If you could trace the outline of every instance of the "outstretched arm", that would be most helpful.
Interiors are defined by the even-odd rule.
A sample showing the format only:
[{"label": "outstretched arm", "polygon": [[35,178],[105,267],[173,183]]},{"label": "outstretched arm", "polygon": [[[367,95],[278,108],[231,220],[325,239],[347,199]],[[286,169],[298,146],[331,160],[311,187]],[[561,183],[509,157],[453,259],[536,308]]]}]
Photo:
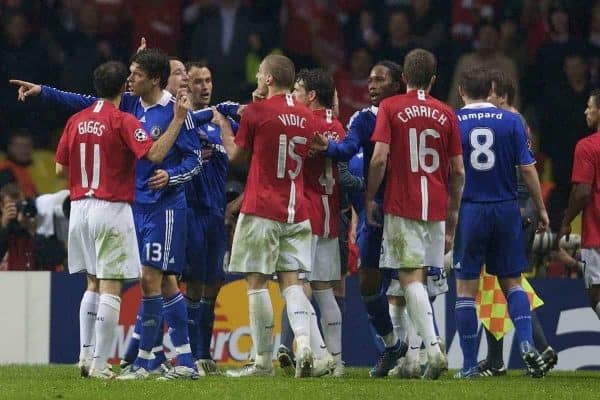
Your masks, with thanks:
[{"label": "outstretched arm", "polygon": [[96,97],[69,92],[64,91],[47,86],[20,80],[13,80],[8,81],[12,84],[18,86],[18,100],[24,102],[29,97],[41,96],[42,100],[61,105],[74,112],[79,111],[93,104],[97,99]]}]

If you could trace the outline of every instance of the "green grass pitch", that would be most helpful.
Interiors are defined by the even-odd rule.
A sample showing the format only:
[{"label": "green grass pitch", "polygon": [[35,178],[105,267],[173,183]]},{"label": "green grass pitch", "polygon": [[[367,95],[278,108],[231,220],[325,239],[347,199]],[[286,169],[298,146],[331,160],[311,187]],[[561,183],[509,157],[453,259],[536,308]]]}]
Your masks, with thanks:
[{"label": "green grass pitch", "polygon": [[191,399],[212,399],[216,400],[235,399],[283,400],[292,399],[314,400],[321,399],[382,399],[410,400],[433,399],[439,400],[458,399],[518,399],[522,400],[543,399],[600,399],[600,373],[591,371],[571,372],[551,372],[545,379],[535,379],[524,377],[522,371],[511,371],[507,377],[495,378],[485,378],[469,381],[455,381],[450,373],[435,381],[402,380],[389,378],[376,380],[368,377],[368,368],[347,368],[347,377],[342,379],[327,378],[299,380],[279,375],[274,378],[252,378],[236,379],[221,377],[200,378],[196,381],[178,381],[162,382],[153,380],[128,382],[91,380],[80,378],[76,367],[61,365],[39,366],[1,365],[0,370],[0,399],[105,399],[109,400],[124,399],[134,400]]}]

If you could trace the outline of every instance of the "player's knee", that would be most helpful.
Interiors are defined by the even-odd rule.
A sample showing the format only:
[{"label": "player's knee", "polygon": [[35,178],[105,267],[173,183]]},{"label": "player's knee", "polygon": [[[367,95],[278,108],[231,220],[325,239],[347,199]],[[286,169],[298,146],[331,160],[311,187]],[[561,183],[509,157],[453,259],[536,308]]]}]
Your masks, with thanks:
[{"label": "player's knee", "polygon": [[388,302],[396,306],[402,307],[406,306],[406,302],[404,297],[400,296],[396,296],[388,295]]},{"label": "player's knee", "polygon": [[362,296],[366,296],[375,294],[379,292],[381,283],[381,277],[378,270],[373,268],[364,268],[359,270],[359,281],[360,291]]},{"label": "player's knee", "polygon": [[140,283],[143,295],[147,297],[161,294],[162,278],[162,272],[158,270],[151,267],[143,267]]},{"label": "player's knee", "polygon": [[88,274],[87,277],[87,285],[86,290],[92,292],[96,292],[96,294],[99,290],[98,280],[96,276]]},{"label": "player's knee", "polygon": [[193,300],[199,300],[202,296],[203,292],[202,294],[203,284],[198,281],[188,281],[190,282],[186,282],[186,286],[185,293],[187,297]]}]

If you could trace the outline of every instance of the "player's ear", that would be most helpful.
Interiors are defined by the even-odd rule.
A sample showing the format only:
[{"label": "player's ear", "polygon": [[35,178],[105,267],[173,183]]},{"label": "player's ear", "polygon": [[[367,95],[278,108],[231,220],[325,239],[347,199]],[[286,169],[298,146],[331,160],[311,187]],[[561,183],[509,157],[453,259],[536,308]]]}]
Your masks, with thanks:
[{"label": "player's ear", "polygon": [[314,90],[310,90],[307,94],[309,101],[313,102],[316,98],[316,91]]},{"label": "player's ear", "polygon": [[434,74],[431,78],[429,85],[429,90],[427,91],[430,91],[434,84],[436,80],[437,76],[435,75]]},{"label": "player's ear", "polygon": [[402,81],[403,81],[405,85],[407,85],[407,81],[404,73],[403,71],[401,75],[402,77]]}]

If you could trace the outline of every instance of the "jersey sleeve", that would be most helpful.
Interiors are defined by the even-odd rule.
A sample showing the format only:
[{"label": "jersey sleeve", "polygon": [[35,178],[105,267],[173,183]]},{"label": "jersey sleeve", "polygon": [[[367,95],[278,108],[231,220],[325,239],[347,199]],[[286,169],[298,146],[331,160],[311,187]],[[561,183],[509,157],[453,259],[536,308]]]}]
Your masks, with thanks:
[{"label": "jersey sleeve", "polygon": [[585,142],[581,141],[575,146],[574,159],[571,181],[575,183],[591,184],[594,182],[595,172],[595,161],[592,152],[585,146]]},{"label": "jersey sleeve", "polygon": [[74,112],[77,112],[90,106],[98,99],[94,96],[84,95],[65,91],[42,85],[41,96],[42,100],[55,104],[58,104]]},{"label": "jersey sleeve", "polygon": [[60,139],[58,144],[56,153],[55,158],[56,163],[66,166],[69,165],[68,133],[70,129],[71,125],[71,121],[69,120],[66,125]]},{"label": "jersey sleeve", "polygon": [[535,163],[535,159],[532,153],[529,139],[526,130],[525,126],[520,118],[514,118],[514,123],[516,135],[516,147],[518,159],[517,161],[518,165],[529,165]]},{"label": "jersey sleeve", "polygon": [[252,113],[257,112],[253,109],[249,109],[253,106],[251,104],[245,111],[242,116],[240,122],[239,128],[236,133],[235,140],[236,145],[244,149],[251,150],[253,146],[253,144],[255,133],[255,127],[251,118]]},{"label": "jersey sleeve", "polygon": [[448,156],[453,157],[458,156],[463,154],[460,131],[457,116],[452,112],[448,112],[448,119],[450,123],[450,134],[448,142]]},{"label": "jersey sleeve", "polygon": [[124,114],[120,131],[121,136],[126,145],[134,154],[137,159],[140,159],[146,155],[152,146],[153,142],[146,132],[141,124],[136,118],[129,114]]},{"label": "jersey sleeve", "polygon": [[327,148],[325,152],[326,156],[339,161],[349,161],[359,151],[361,143],[361,134],[362,126],[360,122],[360,111],[357,111],[351,118],[348,125],[348,129],[342,142],[337,143],[330,140]]},{"label": "jersey sleeve", "polygon": [[181,155],[181,162],[176,166],[165,169],[169,176],[168,186],[174,186],[182,184],[190,180],[202,171],[201,153],[198,151],[201,147],[200,140],[193,130],[189,128],[184,124],[174,146]]},{"label": "jersey sleeve", "polygon": [[377,115],[376,123],[374,131],[370,141],[377,142],[381,142],[389,144],[391,143],[391,130],[390,119],[388,113],[387,102],[383,101],[380,105]]}]

